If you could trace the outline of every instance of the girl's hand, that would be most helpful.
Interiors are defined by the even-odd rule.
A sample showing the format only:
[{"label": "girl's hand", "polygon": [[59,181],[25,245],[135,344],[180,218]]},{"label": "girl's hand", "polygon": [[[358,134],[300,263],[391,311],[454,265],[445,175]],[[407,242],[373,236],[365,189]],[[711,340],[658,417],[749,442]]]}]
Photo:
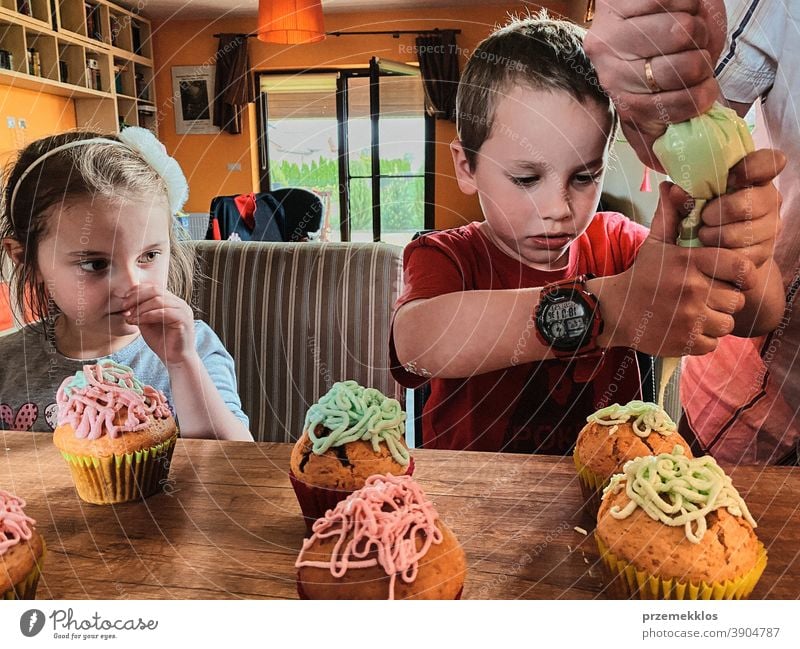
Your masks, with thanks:
[{"label": "girl's hand", "polygon": [[146,343],[159,357],[168,369],[176,365],[181,365],[196,355],[194,340],[194,320],[192,311],[187,303],[162,287],[149,283],[142,283],[130,291],[123,301],[123,307],[126,311],[126,322],[138,327]]}]

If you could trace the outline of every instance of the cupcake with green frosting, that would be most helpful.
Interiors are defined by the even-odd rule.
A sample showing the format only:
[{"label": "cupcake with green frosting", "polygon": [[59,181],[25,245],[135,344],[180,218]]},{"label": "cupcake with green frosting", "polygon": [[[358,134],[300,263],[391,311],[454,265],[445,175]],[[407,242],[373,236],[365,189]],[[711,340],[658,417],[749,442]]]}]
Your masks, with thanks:
[{"label": "cupcake with green frosting", "polygon": [[376,474],[409,475],[413,472],[413,462],[404,439],[406,415],[398,401],[387,397],[374,388],[366,388],[351,380],[337,383],[308,410],[302,435],[295,445],[291,455],[290,478],[308,526],[355,490],[362,488],[369,477]]},{"label": "cupcake with green frosting", "polygon": [[677,445],[672,452],[633,459],[625,465],[624,472],[613,477],[604,492],[595,537],[603,563],[612,580],[607,591],[612,595],[645,599],[740,599],[750,596],[767,563],[766,551],[754,532],[756,522],[732,482],[711,456],[692,458],[685,456],[681,447]]},{"label": "cupcake with green frosting", "polygon": [[602,492],[613,475],[621,473],[626,462],[639,457],[671,452],[676,445],[681,446],[686,457],[693,457],[689,445],[677,431],[677,426],[665,411],[655,403],[635,400],[624,405],[614,404],[599,410],[587,417],[587,423],[578,436],[573,454],[573,458],[588,513],[595,517],[599,508]]}]

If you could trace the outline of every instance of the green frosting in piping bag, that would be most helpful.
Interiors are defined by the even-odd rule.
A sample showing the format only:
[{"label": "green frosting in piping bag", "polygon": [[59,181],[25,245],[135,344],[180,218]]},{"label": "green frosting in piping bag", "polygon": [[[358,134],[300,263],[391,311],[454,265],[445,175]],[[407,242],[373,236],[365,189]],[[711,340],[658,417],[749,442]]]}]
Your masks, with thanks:
[{"label": "green frosting in piping bag", "polygon": [[[309,408],[305,421],[305,427],[311,441],[313,453],[321,455],[331,448],[340,446],[353,441],[370,441],[375,451],[379,451],[381,441],[387,445],[395,461],[404,466],[409,465],[410,457],[408,449],[401,443],[405,432],[405,422],[406,416],[397,400],[384,396],[378,389],[362,387],[355,381],[336,382],[328,392]],[[331,432],[325,436],[319,436],[315,433],[319,425]]]},{"label": "green frosting in piping bag", "polygon": [[682,223],[678,244],[687,247],[701,247],[697,234],[701,223],[700,214],[706,201],[726,193],[728,171],[755,148],[746,123],[732,110],[716,103],[708,112],[681,123],[668,125],[665,133],[653,145],[653,151],[672,180],[695,199],[695,206]]}]

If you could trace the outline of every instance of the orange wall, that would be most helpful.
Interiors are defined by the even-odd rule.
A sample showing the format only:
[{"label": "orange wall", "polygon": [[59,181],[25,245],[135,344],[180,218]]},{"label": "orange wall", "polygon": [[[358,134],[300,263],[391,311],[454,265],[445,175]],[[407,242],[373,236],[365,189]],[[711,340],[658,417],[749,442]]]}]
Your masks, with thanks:
[{"label": "orange wall", "polygon": [[[159,135],[170,153],[177,158],[188,177],[191,191],[186,211],[206,211],[212,198],[217,195],[248,192],[256,189],[257,172],[252,156],[255,129],[252,115],[245,122],[242,135],[176,135],[171,84],[171,66],[213,64],[218,41],[212,35],[221,32],[254,32],[256,18],[215,21],[170,21],[153,25],[156,72],[156,91],[159,107]],[[397,39],[387,35],[373,36],[329,37],[322,42],[297,46],[283,46],[263,43],[254,38],[250,40],[250,59],[253,70],[290,69],[366,65],[372,55],[407,62],[413,60],[414,35],[402,35]],[[326,31],[369,31],[376,30],[454,28],[462,30],[456,41],[463,50],[463,60],[497,23],[504,23],[508,13],[521,11],[534,6],[510,3],[506,6],[456,7],[410,11],[342,13],[327,14],[325,18]],[[481,218],[477,200],[461,194],[455,182],[448,145],[455,136],[455,127],[451,122],[438,121],[436,131],[436,224],[438,228],[450,227]],[[567,15],[573,10],[574,2],[548,2],[547,7]],[[227,163],[241,164],[241,171],[228,172]]]},{"label": "orange wall", "polygon": [[[4,164],[12,154],[32,141],[41,137],[74,129],[77,123],[73,101],[63,97],[16,88],[0,84],[0,164]],[[15,118],[17,126],[13,129],[8,128],[7,121],[8,116]],[[27,121],[26,130],[18,127],[19,117]]]},{"label": "orange wall", "polygon": [[[75,128],[77,123],[73,101],[65,98],[12,87],[0,83],[0,168],[4,168],[7,161],[20,149],[35,139]],[[0,332],[12,326],[11,310],[8,301],[8,291],[5,285],[0,284]],[[8,128],[7,117],[13,117],[15,121],[15,128]],[[19,128],[19,118],[26,120],[26,129]]]}]

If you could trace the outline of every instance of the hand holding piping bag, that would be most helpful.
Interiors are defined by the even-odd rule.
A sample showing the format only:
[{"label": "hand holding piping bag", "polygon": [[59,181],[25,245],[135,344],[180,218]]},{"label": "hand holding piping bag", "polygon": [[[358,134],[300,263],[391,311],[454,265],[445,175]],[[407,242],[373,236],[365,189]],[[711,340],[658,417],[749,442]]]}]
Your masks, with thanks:
[{"label": "hand holding piping bag", "polygon": [[[699,247],[703,245],[698,236],[703,208],[709,200],[725,193],[730,169],[755,149],[747,124],[732,110],[715,103],[708,112],[683,122],[669,125],[665,133],[653,143],[653,152],[672,180],[694,199],[694,205],[688,216],[683,219],[677,244],[683,247]],[[663,408],[666,386],[680,363],[679,357],[663,357],[658,402]]]},{"label": "hand holding piping bag", "polygon": [[698,231],[701,224],[701,213],[708,200],[726,193],[729,172],[737,163],[754,150],[754,144],[746,123],[732,110],[717,103],[707,112],[682,123],[668,125],[665,133],[654,142],[653,151],[672,180],[694,199],[694,207],[682,223],[678,245],[686,247],[698,247],[703,246],[698,237]]}]

